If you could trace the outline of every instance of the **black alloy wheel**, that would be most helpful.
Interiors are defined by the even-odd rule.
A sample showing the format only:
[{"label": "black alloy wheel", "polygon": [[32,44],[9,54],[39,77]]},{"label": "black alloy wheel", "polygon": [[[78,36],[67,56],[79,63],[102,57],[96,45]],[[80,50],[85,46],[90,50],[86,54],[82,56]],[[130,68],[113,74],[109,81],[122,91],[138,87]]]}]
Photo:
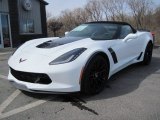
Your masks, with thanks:
[{"label": "black alloy wheel", "polygon": [[149,65],[150,64],[152,59],[153,45],[151,42],[149,42],[146,48],[143,61],[142,62],[143,65]]},{"label": "black alloy wheel", "polygon": [[86,94],[91,95],[97,94],[103,90],[105,86],[106,80],[108,80],[109,69],[107,61],[105,58],[99,55],[92,58],[92,59],[89,63],[84,72],[84,73],[81,83],[81,91]]}]

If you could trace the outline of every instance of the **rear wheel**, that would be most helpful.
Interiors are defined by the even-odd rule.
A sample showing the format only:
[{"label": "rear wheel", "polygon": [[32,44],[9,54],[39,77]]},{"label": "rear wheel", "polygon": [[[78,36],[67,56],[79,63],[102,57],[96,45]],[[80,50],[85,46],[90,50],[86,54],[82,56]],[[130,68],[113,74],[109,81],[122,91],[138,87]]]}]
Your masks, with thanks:
[{"label": "rear wheel", "polygon": [[149,65],[150,64],[152,59],[153,45],[150,41],[147,46],[145,51],[144,56],[142,63],[144,65]]},{"label": "rear wheel", "polygon": [[108,79],[109,69],[107,61],[105,58],[99,55],[94,57],[93,58],[89,63],[86,68],[84,72],[81,84],[81,92],[85,94],[92,95],[97,94],[103,90],[105,85],[106,80]]}]

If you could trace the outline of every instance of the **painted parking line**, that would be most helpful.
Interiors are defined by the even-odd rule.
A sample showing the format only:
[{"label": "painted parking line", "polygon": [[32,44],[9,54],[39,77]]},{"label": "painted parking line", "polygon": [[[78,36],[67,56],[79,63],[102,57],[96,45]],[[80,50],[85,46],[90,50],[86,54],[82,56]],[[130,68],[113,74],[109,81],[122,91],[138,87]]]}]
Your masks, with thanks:
[{"label": "painted parking line", "polygon": [[10,111],[0,115],[0,119],[3,119],[11,116],[19,113],[27,110],[33,108],[42,104],[46,103],[48,101],[43,100],[39,100],[37,101],[24,106]]},{"label": "painted parking line", "polygon": [[3,79],[7,79],[7,76],[1,75],[0,73],[0,78]]},{"label": "painted parking line", "polygon": [[[16,96],[17,98],[19,94],[20,96],[21,91],[19,90],[17,90],[11,94],[0,106],[0,120],[11,116],[27,110],[38,106],[47,102],[47,100],[39,100],[35,102],[28,104],[12,110],[8,112],[4,113],[2,112],[15,100]],[[0,74],[0,78],[3,79],[7,79],[7,76],[1,75]]]},{"label": "painted parking line", "polygon": [[11,54],[14,52],[3,52],[5,53],[0,53],[0,55],[4,55]]},{"label": "painted parking line", "polygon": [[2,113],[9,104],[21,93],[19,90],[17,90],[9,96],[0,106],[0,116]]},{"label": "painted parking line", "polygon": [[38,106],[47,102],[47,100],[39,100],[35,102],[28,104],[12,110],[8,112],[4,113],[3,112],[12,102],[19,94],[20,96],[21,91],[17,90],[9,96],[0,106],[0,119],[3,119],[11,116],[22,112],[27,110]]}]

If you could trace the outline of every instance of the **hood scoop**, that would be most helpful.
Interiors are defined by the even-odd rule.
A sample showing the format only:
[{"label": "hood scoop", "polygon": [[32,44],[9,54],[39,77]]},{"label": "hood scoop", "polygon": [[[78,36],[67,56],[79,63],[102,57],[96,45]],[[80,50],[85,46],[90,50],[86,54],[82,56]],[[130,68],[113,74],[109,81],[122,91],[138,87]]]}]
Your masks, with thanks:
[{"label": "hood scoop", "polygon": [[53,40],[48,41],[41,44],[35,47],[40,48],[52,48],[60,46],[66,44],[74,42],[80,40],[84,39],[83,38],[77,37],[62,37],[64,38],[60,38]]},{"label": "hood scoop", "polygon": [[50,41],[45,42],[35,47],[40,48],[51,48],[56,47],[64,44],[60,44],[50,40]]}]

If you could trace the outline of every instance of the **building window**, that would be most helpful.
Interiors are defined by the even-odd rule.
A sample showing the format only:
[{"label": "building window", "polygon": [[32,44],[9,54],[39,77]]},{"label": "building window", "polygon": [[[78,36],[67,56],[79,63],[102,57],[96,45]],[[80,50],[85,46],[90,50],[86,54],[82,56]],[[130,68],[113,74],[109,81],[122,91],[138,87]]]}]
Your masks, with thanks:
[{"label": "building window", "polygon": [[21,21],[20,26],[20,33],[23,34],[30,34],[31,32],[31,34],[35,32],[34,29],[34,21],[32,20],[25,20],[27,21],[23,20],[25,21]]}]

